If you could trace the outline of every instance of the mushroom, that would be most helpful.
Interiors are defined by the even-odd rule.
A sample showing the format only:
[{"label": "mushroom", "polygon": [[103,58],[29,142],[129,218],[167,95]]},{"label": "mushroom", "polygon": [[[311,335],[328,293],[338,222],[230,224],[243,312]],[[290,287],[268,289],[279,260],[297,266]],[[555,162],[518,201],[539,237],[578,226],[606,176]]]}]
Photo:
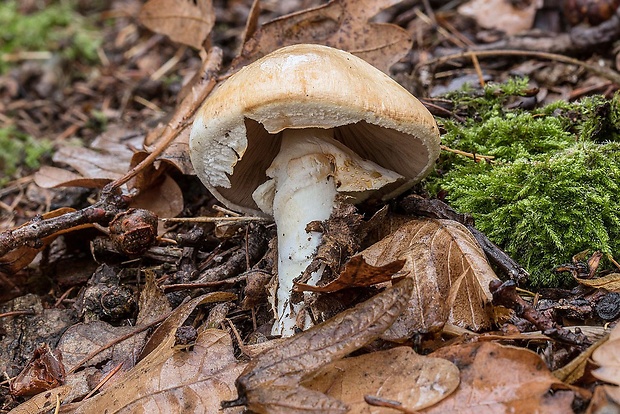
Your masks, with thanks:
[{"label": "mushroom", "polygon": [[[221,84],[207,99],[197,113],[190,136],[190,155],[197,175],[216,198],[229,208],[249,214],[273,216],[278,234],[278,285],[275,310],[276,320],[272,331],[274,335],[291,336],[297,327],[306,328],[310,320],[296,321],[303,305],[290,300],[294,282],[310,264],[321,241],[322,233],[305,230],[310,222],[328,220],[338,193],[354,204],[370,197],[387,199],[408,190],[430,172],[440,151],[440,138],[435,119],[418,100],[391,78],[363,60],[349,53],[321,45],[299,44],[279,49],[243,68]],[[311,273],[310,285],[320,281],[322,269]]]}]

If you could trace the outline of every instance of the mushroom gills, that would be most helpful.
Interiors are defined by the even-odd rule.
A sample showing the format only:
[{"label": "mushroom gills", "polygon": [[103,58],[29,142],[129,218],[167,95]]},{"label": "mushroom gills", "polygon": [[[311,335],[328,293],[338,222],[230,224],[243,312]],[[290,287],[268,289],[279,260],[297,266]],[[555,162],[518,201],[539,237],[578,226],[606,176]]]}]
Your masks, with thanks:
[{"label": "mushroom gills", "polygon": [[[318,232],[306,232],[306,225],[313,221],[324,221],[330,217],[338,192],[347,194],[353,203],[361,201],[371,192],[403,178],[401,175],[362,158],[336,139],[332,129],[309,128],[305,129],[286,129],[282,131],[282,141],[280,151],[266,172],[269,179],[255,190],[252,196],[260,209],[274,217],[278,234],[278,285],[276,299],[276,322],[272,330],[273,335],[291,336],[296,330],[298,316],[303,308],[303,303],[292,303],[291,296],[295,279],[301,276],[313,259],[323,236]],[[316,285],[320,280],[323,272],[321,268],[312,274],[308,283]],[[306,329],[312,324],[307,316],[301,328]]]}]

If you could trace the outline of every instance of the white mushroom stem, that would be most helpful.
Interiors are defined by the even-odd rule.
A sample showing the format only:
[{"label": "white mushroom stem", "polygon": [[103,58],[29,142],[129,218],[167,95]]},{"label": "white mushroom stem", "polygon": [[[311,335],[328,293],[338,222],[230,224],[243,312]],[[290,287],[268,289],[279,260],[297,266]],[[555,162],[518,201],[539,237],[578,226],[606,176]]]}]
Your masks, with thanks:
[{"label": "white mushroom stem", "polygon": [[[272,178],[262,185],[254,192],[253,197],[262,210],[273,215],[277,227],[278,239],[278,262],[277,319],[272,331],[274,335],[291,336],[298,325],[297,319],[303,303],[292,303],[291,298],[294,280],[300,276],[312,261],[322,238],[322,233],[305,231],[307,224],[313,221],[323,221],[328,219],[334,207],[336,193],[342,191],[359,195],[366,191],[377,189],[402,177],[398,174],[383,168],[372,162],[363,159],[339,142],[334,139],[332,130],[312,128],[314,129],[283,130],[280,151],[267,171],[267,175]],[[309,284],[315,284],[321,279],[322,269],[312,274]],[[300,321],[301,328],[306,328],[306,321]]]}]

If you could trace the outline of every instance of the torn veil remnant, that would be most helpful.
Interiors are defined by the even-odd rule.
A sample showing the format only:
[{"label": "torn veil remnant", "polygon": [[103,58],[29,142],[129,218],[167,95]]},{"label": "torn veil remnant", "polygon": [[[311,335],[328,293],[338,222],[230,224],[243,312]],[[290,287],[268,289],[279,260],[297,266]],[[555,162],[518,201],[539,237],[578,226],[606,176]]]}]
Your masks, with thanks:
[{"label": "torn veil remnant", "polygon": [[[289,336],[294,333],[302,303],[291,303],[291,293],[294,280],[302,274],[311,261],[321,240],[321,233],[306,231],[307,223],[329,219],[337,193],[343,194],[352,204],[371,197],[386,198],[395,196],[410,188],[430,172],[440,151],[439,131],[433,117],[419,101],[390,77],[352,54],[325,46],[301,44],[282,48],[245,67],[225,81],[209,96],[196,116],[190,138],[191,159],[198,176],[216,198],[229,208],[251,214],[273,216],[278,230],[278,283],[276,319],[272,334]],[[320,269],[312,274],[310,285],[319,282],[322,273]]]}]

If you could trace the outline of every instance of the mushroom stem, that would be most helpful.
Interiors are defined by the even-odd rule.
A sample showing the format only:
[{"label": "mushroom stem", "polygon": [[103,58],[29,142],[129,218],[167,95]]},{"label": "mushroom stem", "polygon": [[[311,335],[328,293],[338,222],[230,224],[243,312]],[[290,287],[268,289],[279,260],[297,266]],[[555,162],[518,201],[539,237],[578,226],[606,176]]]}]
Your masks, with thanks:
[{"label": "mushroom stem", "polygon": [[[313,128],[294,130],[290,129],[282,131],[282,142],[279,154],[275,158],[267,171],[267,175],[272,178],[257,188],[252,196],[261,210],[273,214],[278,234],[278,259],[277,320],[272,330],[273,335],[291,336],[295,331],[296,326],[307,328],[310,320],[297,321],[303,305],[303,298],[295,304],[291,297],[294,280],[300,276],[311,263],[322,240],[322,233],[306,231],[306,226],[313,221],[323,221],[329,218],[335,203],[336,193],[343,190],[359,194],[359,183],[364,182],[364,188],[379,188],[398,179],[400,175],[361,158],[356,154],[333,138],[333,130]],[[323,267],[312,274],[308,284],[315,284],[321,279]]]},{"label": "mushroom stem", "polygon": [[[292,303],[291,298],[294,279],[300,276],[311,263],[322,238],[322,234],[318,232],[306,232],[306,225],[311,222],[327,220],[331,213],[336,195],[336,188],[333,177],[334,166],[329,157],[320,151],[321,136],[331,139],[332,130],[285,130],[282,134],[282,146],[279,154],[268,171],[269,175],[274,178],[275,190],[272,207],[278,235],[278,256],[277,320],[271,333],[275,335],[290,336],[295,332],[298,315],[303,306],[303,302]],[[320,280],[320,274],[314,274],[310,283]]]}]

